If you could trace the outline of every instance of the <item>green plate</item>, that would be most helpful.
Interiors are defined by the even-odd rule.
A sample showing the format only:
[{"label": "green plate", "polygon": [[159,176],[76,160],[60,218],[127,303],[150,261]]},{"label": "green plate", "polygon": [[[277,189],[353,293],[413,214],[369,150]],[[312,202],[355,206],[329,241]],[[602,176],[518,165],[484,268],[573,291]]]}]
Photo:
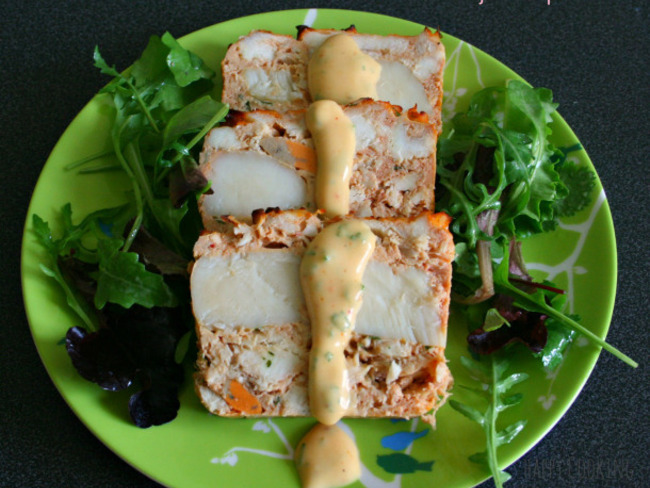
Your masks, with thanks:
[{"label": "green plate", "polygon": [[[35,213],[52,222],[63,204],[71,202],[77,218],[90,211],[111,205],[124,198],[125,182],[119,174],[78,176],[63,170],[64,165],[108,147],[109,118],[95,98],[77,116],[56,145],[41,174],[30,205],[23,243],[22,268],[24,299],[33,338],[43,362],[58,390],[83,423],[105,444],[135,468],[164,485],[172,487],[221,486],[250,486],[258,484],[260,473],[264,473],[264,486],[285,488],[300,485],[291,460],[293,448],[314,422],[310,419],[223,419],[209,415],[195,396],[189,380],[181,392],[181,407],[177,419],[166,425],[143,430],[130,424],[127,407],[128,393],[108,393],[82,379],[73,368],[61,342],[68,327],[78,324],[56,284],[38,269],[43,254],[31,231],[31,216]],[[392,487],[471,486],[483,481],[489,474],[467,460],[468,455],[485,449],[481,429],[446,405],[439,411],[436,431],[418,420],[404,421],[378,420],[346,420],[342,422],[357,439],[364,467],[362,481],[354,486]],[[525,242],[524,254],[538,277],[549,277],[568,290],[571,310],[581,315],[586,326],[600,336],[605,337],[613,309],[616,279],[616,252],[612,218],[599,181],[590,208],[563,222],[557,232]],[[599,349],[578,339],[555,375],[548,375],[525,352],[514,352],[515,367],[530,374],[531,379],[517,387],[524,395],[524,403],[503,413],[504,423],[527,417],[528,425],[512,443],[498,449],[503,468],[515,461],[539,441],[569,408],[586,381],[598,357]],[[353,23],[361,33],[418,35],[424,26],[398,19],[369,13],[331,10],[297,10],[268,13],[233,20],[206,28],[184,37],[181,42],[217,70],[228,45],[254,28],[294,35],[296,25],[310,24],[318,28],[344,28]],[[503,83],[506,79],[519,78],[513,71],[474,47],[451,36],[442,35],[447,54],[443,114],[446,118],[465,107],[471,94],[485,86]],[[469,382],[457,359],[465,352],[465,325],[451,318],[448,351],[449,363],[458,385]],[[593,166],[568,125],[557,115],[553,127],[553,139],[558,146],[571,149],[570,158],[583,165]],[[411,432],[409,446],[396,446],[394,434]],[[464,400],[462,388],[453,391],[458,400]]]}]

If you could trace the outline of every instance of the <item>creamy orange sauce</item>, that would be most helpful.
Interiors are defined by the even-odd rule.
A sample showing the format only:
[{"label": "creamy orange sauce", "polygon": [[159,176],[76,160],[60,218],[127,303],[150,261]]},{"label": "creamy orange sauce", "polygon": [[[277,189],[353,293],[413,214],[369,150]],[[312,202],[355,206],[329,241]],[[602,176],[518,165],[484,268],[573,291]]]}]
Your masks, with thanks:
[{"label": "creamy orange sauce", "polygon": [[308,86],[310,94],[313,100],[332,100],[344,105],[365,97],[377,98],[377,86],[382,66],[370,56],[362,52],[352,37],[344,33],[331,36],[313,53],[308,65]]},{"label": "creamy orange sauce", "polygon": [[319,423],[300,441],[295,454],[295,462],[303,488],[327,488],[343,486],[351,483],[359,478],[361,474],[358,449],[350,437],[337,426],[328,426]]},{"label": "creamy orange sauce", "polygon": [[313,415],[323,424],[332,425],[342,418],[349,406],[349,388],[344,353],[362,303],[362,279],[365,268],[374,250],[376,238],[367,225],[359,220],[344,220],[329,225],[323,229],[309,245],[303,257],[300,270],[302,285],[311,322],[312,344],[310,354],[309,387],[310,408]]},{"label": "creamy orange sauce", "polygon": [[311,104],[306,115],[306,125],[311,133],[317,154],[317,171],[315,189],[315,199],[317,207],[324,210],[326,215],[330,217],[347,214],[349,210],[350,180],[354,159],[356,142],[354,126],[337,103],[330,100],[321,100]]},{"label": "creamy orange sauce", "polygon": [[[346,414],[350,404],[350,389],[344,353],[362,303],[362,277],[368,262],[374,251],[376,238],[368,226],[361,220],[344,220],[326,226],[309,245],[301,261],[300,276],[311,324],[312,341],[309,366],[309,390],[310,410],[319,422],[303,439],[297,448],[295,463],[304,488],[328,488],[345,486],[361,476],[359,454],[353,440],[334,424]],[[313,102],[306,113],[306,124],[312,136],[317,156],[315,199],[318,208],[324,210],[326,217],[346,216],[349,212],[350,182],[356,147],[355,128],[339,104],[347,104],[364,97],[377,98],[376,86],[382,67],[369,56],[362,52],[350,36],[341,34],[328,38],[316,51],[309,62],[308,83]]]}]

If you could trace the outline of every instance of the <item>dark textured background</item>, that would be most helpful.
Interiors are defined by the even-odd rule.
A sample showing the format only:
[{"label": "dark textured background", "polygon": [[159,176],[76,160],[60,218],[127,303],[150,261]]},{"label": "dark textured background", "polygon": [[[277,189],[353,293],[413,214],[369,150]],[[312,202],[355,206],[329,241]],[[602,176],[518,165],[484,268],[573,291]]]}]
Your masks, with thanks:
[{"label": "dark textured background", "polygon": [[263,11],[310,6],[342,8],[380,12],[440,28],[492,54],[534,85],[552,88],[562,114],[589,152],[606,190],[615,223],[618,246],[619,282],[614,316],[608,340],[643,364],[635,371],[604,353],[579,398],[557,426],[529,453],[512,466],[510,487],[650,487],[648,340],[649,225],[648,221],[650,145],[649,102],[649,9],[647,0],[550,0],[483,0],[467,0],[371,2],[322,2],[312,6],[290,1],[185,2],[171,1],[0,1],[0,87],[2,207],[2,280],[0,342],[0,487],[152,487],[157,485],[110,452],[76,418],[51,383],[32,342],[22,305],[19,269],[21,234],[32,189],[48,154],[73,117],[106,81],[92,65],[92,47],[99,44],[104,57],[122,68],[137,58],[150,36],[168,30],[177,37],[214,23]]}]

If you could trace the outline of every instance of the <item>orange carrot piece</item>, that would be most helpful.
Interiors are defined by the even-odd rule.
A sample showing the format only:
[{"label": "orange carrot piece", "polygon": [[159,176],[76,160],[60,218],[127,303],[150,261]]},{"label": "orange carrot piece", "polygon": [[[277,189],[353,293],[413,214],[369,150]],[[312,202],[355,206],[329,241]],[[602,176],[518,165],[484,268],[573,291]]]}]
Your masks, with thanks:
[{"label": "orange carrot piece", "polygon": [[229,384],[229,391],[225,399],[228,405],[233,409],[243,413],[252,415],[261,414],[262,408],[258,399],[248,391],[245,388],[242,384],[235,380],[231,380]]},{"label": "orange carrot piece", "polygon": [[302,144],[286,139],[286,143],[287,147],[295,159],[295,168],[305,170],[314,173],[316,172],[316,155],[314,149]]}]

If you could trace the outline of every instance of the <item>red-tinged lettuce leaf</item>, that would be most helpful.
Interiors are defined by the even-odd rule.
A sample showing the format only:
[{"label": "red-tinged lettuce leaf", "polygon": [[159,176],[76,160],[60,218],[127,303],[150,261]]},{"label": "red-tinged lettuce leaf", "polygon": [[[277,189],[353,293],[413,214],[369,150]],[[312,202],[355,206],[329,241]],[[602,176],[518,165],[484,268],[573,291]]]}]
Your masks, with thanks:
[{"label": "red-tinged lettuce leaf", "polygon": [[143,428],[174,420],[179,407],[178,390],[184,379],[183,367],[176,361],[176,354],[180,340],[188,333],[186,312],[178,308],[155,307],[150,309],[135,305],[128,310],[116,305],[108,304],[103,311],[105,325],[98,332],[88,333],[83,329],[76,327],[69,329],[66,338],[66,348],[74,366],[82,377],[109,391],[117,391],[125,389],[136,383],[140,384],[141,390],[133,394],[129,402],[129,410],[135,424]]},{"label": "red-tinged lettuce leaf", "polygon": [[509,266],[508,270],[510,274],[522,280],[528,281],[532,281],[532,278],[529,274],[526,267],[521,248],[521,241],[517,241],[513,238],[509,244]]},{"label": "red-tinged lettuce leaf", "polygon": [[127,351],[137,365],[139,370],[155,370],[175,363],[174,359],[176,347],[178,342],[188,329],[188,318],[180,306],[176,308],[159,307],[147,308],[135,305],[128,309],[113,305],[107,305],[105,312],[107,319],[107,327],[113,331],[120,343]]},{"label": "red-tinged lettuce leaf", "polygon": [[531,312],[514,306],[514,300],[510,297],[503,295],[498,295],[495,300],[494,307],[498,313],[509,325],[504,324],[497,328],[487,331],[484,327],[477,329],[470,333],[467,340],[470,348],[475,353],[484,355],[493,353],[512,343],[519,342],[527,346],[531,351],[538,353],[542,351],[547,342],[548,334],[545,324],[547,316],[536,312]]},{"label": "red-tinged lettuce leaf", "polygon": [[93,305],[93,300],[97,287],[97,282],[91,277],[97,271],[97,266],[77,259],[73,257],[58,257],[58,265],[65,280],[72,285],[74,289],[78,292],[78,296],[83,298],[88,306]]},{"label": "red-tinged lettuce leaf", "polygon": [[129,413],[135,425],[141,428],[148,428],[152,426],[161,425],[174,420],[180,407],[180,403],[178,399],[178,389],[164,386],[157,386],[139,391],[131,396],[129,402]]},{"label": "red-tinged lettuce leaf", "polygon": [[135,425],[142,428],[146,428],[170,422],[175,418],[180,407],[178,396],[178,390],[183,381],[183,369],[179,364],[171,363],[154,369],[150,369],[143,372],[143,389],[133,394],[129,401],[129,413]]},{"label": "red-tinged lettuce leaf", "polygon": [[99,385],[103,389],[111,391],[118,391],[128,388],[136,378],[136,367],[129,356],[111,330],[103,328],[96,332],[89,333],[81,327],[74,327],[69,329],[66,335],[66,349],[74,367],[83,378]]},{"label": "red-tinged lettuce leaf", "polygon": [[138,304],[148,308],[156,306],[163,307],[173,307],[178,305],[178,300],[165,282],[161,275],[149,272],[142,263],[138,261],[138,254],[120,251],[121,239],[107,241],[100,241],[98,249],[100,258],[97,276],[97,290],[94,300],[96,308],[101,310],[108,302],[118,304],[125,308]]},{"label": "red-tinged lettuce leaf", "polygon": [[189,275],[187,269],[189,263],[185,258],[172,251],[152,235],[148,231],[145,227],[141,227],[130,248],[130,251],[138,254],[140,259],[148,270],[166,276],[177,276],[185,278]]},{"label": "red-tinged lettuce leaf", "polygon": [[185,171],[181,167],[177,167],[170,173],[169,182],[169,187],[170,197],[172,204],[175,208],[179,208],[187,199],[191,195],[195,193],[200,193],[213,194],[212,190],[208,188],[209,182],[202,172],[197,168],[191,168]]},{"label": "red-tinged lettuce leaf", "polygon": [[132,419],[137,426],[144,428],[165,423],[174,419],[180,406],[178,399],[178,390],[184,379],[184,372],[182,366],[176,362],[176,352],[179,342],[185,335],[188,329],[185,313],[181,308],[168,308],[156,307],[149,309],[137,305],[127,310],[115,306],[109,307],[107,325],[114,333],[123,349],[127,350],[137,368],[142,390],[133,394],[129,402],[129,411]]}]

